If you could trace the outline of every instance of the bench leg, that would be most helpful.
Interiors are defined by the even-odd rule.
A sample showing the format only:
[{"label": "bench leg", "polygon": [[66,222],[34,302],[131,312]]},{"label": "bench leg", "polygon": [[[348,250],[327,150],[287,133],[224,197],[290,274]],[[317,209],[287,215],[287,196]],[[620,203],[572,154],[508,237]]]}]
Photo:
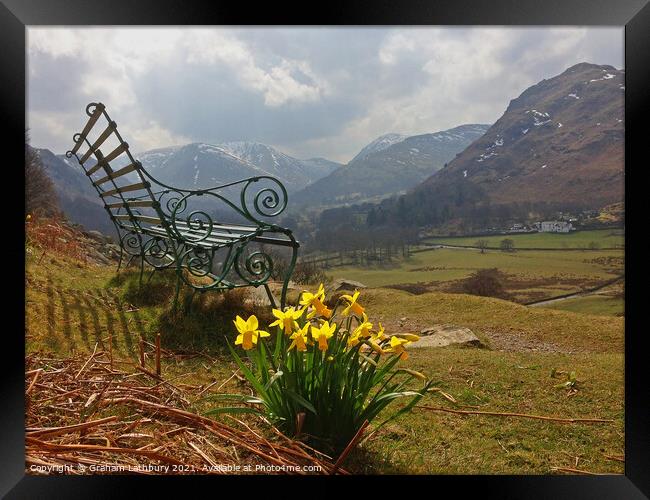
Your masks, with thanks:
[{"label": "bench leg", "polygon": [[119,274],[123,260],[124,252],[123,248],[120,244],[120,252],[117,269],[117,273]]},{"label": "bench leg", "polygon": [[143,256],[141,256],[140,266],[139,281],[139,288],[142,288],[142,284],[144,271],[144,263],[145,261]]},{"label": "bench leg", "polygon": [[277,308],[277,306],[274,298],[267,283],[266,283],[263,285],[265,289],[270,302],[272,308]]},{"label": "bench leg", "polygon": [[[284,310],[286,303],[286,298],[288,286],[289,282],[294,270],[296,263],[297,259],[298,247],[294,246],[292,250],[292,256],[286,275],[284,279],[283,284],[281,295],[281,309]],[[292,240],[295,241],[292,236]]]}]

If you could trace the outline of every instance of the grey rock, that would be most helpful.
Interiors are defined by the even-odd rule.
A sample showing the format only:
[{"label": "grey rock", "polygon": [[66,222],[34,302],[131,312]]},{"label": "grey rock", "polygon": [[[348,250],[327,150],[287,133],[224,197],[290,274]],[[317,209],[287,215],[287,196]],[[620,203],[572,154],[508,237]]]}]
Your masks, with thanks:
[{"label": "grey rock", "polygon": [[98,231],[94,230],[92,230],[84,233],[86,236],[98,242],[102,243],[106,242],[106,238],[103,234]]},{"label": "grey rock", "polygon": [[485,347],[475,334],[469,328],[452,325],[435,325],[421,329],[420,340],[410,345],[410,347],[442,347],[452,345],[466,347]]},{"label": "grey rock", "polygon": [[357,281],[344,279],[335,279],[327,288],[328,293],[331,293],[345,290],[346,291],[354,291],[352,290],[367,288],[364,284]]}]

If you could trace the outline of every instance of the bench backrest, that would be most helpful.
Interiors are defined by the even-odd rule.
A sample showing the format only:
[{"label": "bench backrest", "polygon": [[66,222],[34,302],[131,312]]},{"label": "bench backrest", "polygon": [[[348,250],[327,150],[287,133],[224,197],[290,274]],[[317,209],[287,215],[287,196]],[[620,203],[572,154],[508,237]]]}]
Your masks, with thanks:
[{"label": "bench backrest", "polygon": [[[74,135],[74,148],[65,154],[69,158],[74,155],[98,193],[110,217],[118,229],[128,232],[141,233],[142,224],[162,224],[167,227],[164,213],[160,210],[160,204],[148,178],[144,175],[141,163],[134,158],[129,150],[129,145],[122,138],[117,129],[116,123],[110,119],[103,103],[91,103],[85,108],[89,119],[81,132]],[[120,166],[115,168],[111,164]]]}]

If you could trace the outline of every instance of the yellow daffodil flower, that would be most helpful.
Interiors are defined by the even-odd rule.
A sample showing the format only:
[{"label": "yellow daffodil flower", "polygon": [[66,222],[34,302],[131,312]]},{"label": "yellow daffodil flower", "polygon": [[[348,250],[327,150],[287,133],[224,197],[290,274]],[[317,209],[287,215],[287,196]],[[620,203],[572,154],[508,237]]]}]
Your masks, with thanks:
[{"label": "yellow daffodil flower", "polygon": [[359,292],[356,290],[352,296],[346,294],[341,296],[345,300],[348,302],[348,306],[344,309],[342,313],[344,316],[348,316],[351,313],[355,315],[360,316],[363,314],[365,309],[357,302],[359,296]]},{"label": "yellow daffodil flower", "polygon": [[408,359],[408,354],[405,349],[405,346],[411,343],[410,341],[396,336],[392,336],[390,340],[390,347],[386,352],[391,352],[397,354],[402,361]]},{"label": "yellow daffodil flower", "polygon": [[292,341],[288,349],[289,351],[295,347],[299,351],[303,351],[303,352],[307,350],[307,346],[309,342],[309,335],[308,335],[310,324],[306,323],[302,328],[295,331],[290,337]]},{"label": "yellow daffodil flower", "polygon": [[408,333],[398,333],[400,334],[395,334],[399,337],[407,340],[410,342],[415,342],[419,341],[420,337],[414,334]]},{"label": "yellow daffodil flower", "polygon": [[269,327],[278,326],[285,334],[290,335],[299,328],[296,320],[302,316],[304,309],[295,310],[295,307],[289,307],[286,312],[277,309],[273,309],[272,314],[278,319],[269,325]]},{"label": "yellow daffodil flower", "polygon": [[364,311],[362,317],[362,321],[359,325],[354,331],[353,335],[356,335],[361,338],[367,338],[371,336],[371,331],[373,324],[369,322],[367,316]]},{"label": "yellow daffodil flower", "polygon": [[363,316],[363,321],[357,326],[348,339],[348,348],[351,348],[358,344],[360,341],[371,336],[371,331],[373,324],[368,322],[368,319],[364,311]]},{"label": "yellow daffodil flower", "polygon": [[336,322],[330,325],[328,321],[324,321],[320,327],[311,326],[311,334],[314,341],[318,342],[318,348],[322,351],[326,351],[328,347],[327,340],[332,337],[336,329]]},{"label": "yellow daffodil flower", "polygon": [[333,311],[324,305],[325,295],[323,284],[321,283],[316,294],[305,291],[302,292],[301,296],[300,305],[307,307],[312,307],[312,310],[308,313],[307,318],[310,319],[316,316],[320,316],[330,319]]},{"label": "yellow daffodil flower", "polygon": [[387,339],[388,337],[389,336],[385,335],[385,331],[383,326],[381,322],[377,324],[379,325],[379,327],[377,331],[372,334],[372,336],[373,340],[377,341],[381,341]]},{"label": "yellow daffodil flower", "polygon": [[373,350],[379,354],[384,354],[385,352],[380,345],[373,340],[369,338],[368,343],[372,350]]},{"label": "yellow daffodil flower", "polygon": [[258,330],[258,320],[255,315],[251,315],[245,322],[238,314],[234,323],[239,333],[234,345],[242,345],[243,349],[246,350],[252,349],[257,343],[259,337],[267,337],[270,335],[267,331]]}]

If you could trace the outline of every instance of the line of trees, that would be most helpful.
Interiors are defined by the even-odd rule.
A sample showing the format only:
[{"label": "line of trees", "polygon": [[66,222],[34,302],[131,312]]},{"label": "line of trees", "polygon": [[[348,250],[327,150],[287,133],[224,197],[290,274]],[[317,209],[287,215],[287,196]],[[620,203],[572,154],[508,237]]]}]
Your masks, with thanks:
[{"label": "line of trees", "polygon": [[409,257],[413,246],[418,242],[417,229],[410,227],[397,227],[393,226],[380,228],[370,228],[349,223],[336,226],[322,226],[316,233],[309,248],[328,254],[332,253],[337,254],[341,264],[350,261],[356,265],[367,265],[387,262],[396,257]]}]

